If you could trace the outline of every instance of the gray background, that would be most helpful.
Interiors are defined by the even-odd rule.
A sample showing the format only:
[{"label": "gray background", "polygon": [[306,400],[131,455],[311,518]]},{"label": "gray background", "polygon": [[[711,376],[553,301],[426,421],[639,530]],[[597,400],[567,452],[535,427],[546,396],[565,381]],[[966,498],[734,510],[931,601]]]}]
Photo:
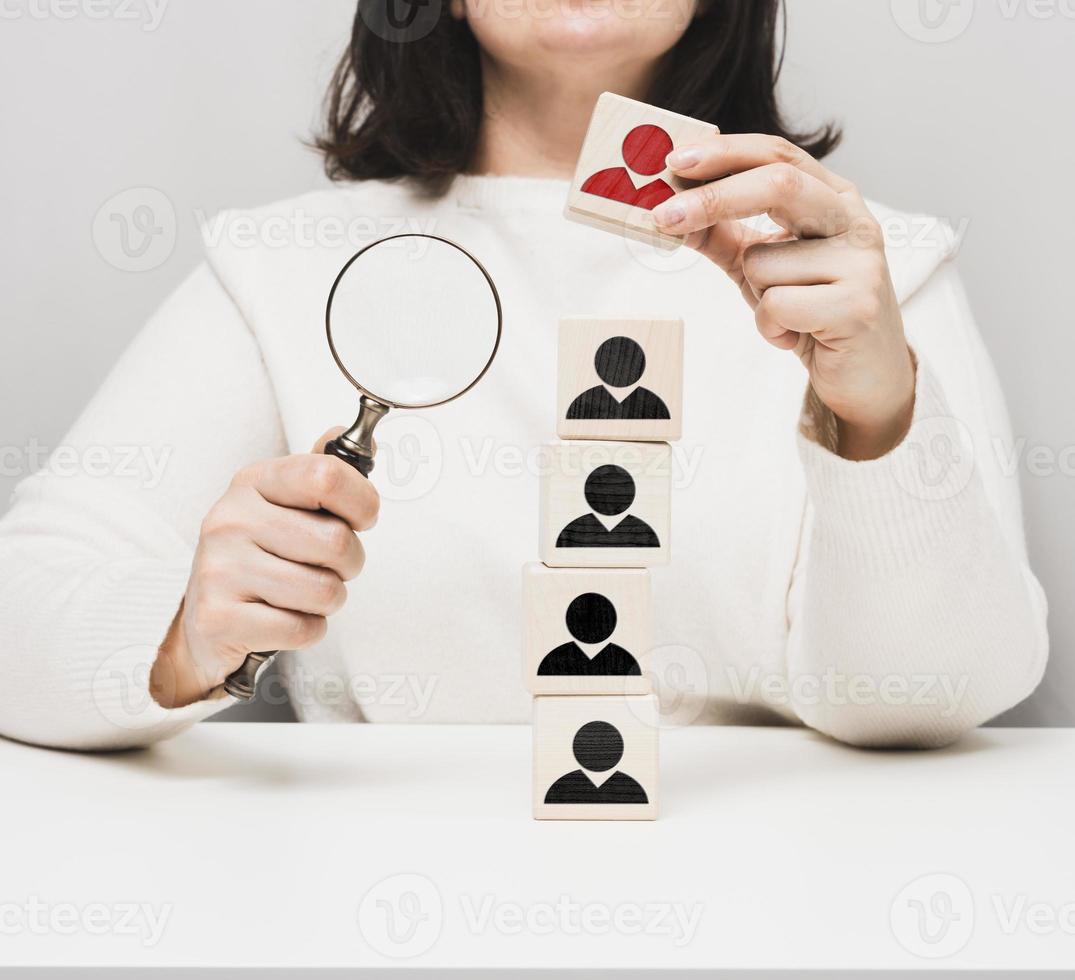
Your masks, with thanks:
[{"label": "gray background", "polygon": [[[16,0],[3,5],[0,52],[4,134],[0,165],[3,205],[0,387],[4,472],[0,477],[0,508],[18,479],[12,456],[33,442],[53,447],[145,318],[199,260],[196,214],[292,196],[324,182],[317,156],[305,148],[331,68],[348,35],[354,0],[136,0],[124,5],[106,0]],[[1002,719],[1014,725],[1075,724],[1075,560],[1075,403],[1069,379],[1072,328],[1070,216],[1075,213],[1075,133],[1071,124],[1071,54],[1075,49],[1075,0],[791,0],[784,92],[796,119],[836,118],[846,126],[846,143],[829,162],[874,198],[904,209],[938,214],[966,230],[959,263],[1007,394],[1017,440],[1026,440],[1020,468],[1032,562],[1051,599],[1052,657],[1046,681],[1034,696]],[[121,190],[146,186],[160,188],[175,206],[176,243],[170,258],[147,272],[118,271],[95,246],[91,230],[96,212]],[[265,705],[231,710],[231,718],[272,717]],[[1032,450],[1056,461],[1048,474],[1026,464]]]}]

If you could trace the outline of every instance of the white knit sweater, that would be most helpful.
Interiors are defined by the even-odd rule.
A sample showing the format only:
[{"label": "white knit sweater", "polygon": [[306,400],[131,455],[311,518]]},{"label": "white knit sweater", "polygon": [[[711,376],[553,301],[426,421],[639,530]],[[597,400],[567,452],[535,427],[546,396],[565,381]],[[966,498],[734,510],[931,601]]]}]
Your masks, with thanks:
[{"label": "white knit sweater", "polygon": [[24,481],[0,528],[0,734],[47,745],[94,749],[143,744],[171,735],[230,703],[222,698],[170,712],[147,696],[148,668],[184,591],[200,521],[238,468],[260,457],[307,450],[326,428],[353,420],[357,399],[328,356],[321,324],[326,293],[338,268],[363,241],[408,229],[447,235],[484,261],[504,297],[505,336],[497,361],[482,384],[460,401],[418,414],[393,413],[383,424],[376,481],[384,497],[380,523],[365,537],[368,565],[318,649],[284,656],[292,701],[303,721],[523,722],[531,705],[520,679],[520,567],[537,556],[537,481],[532,450],[554,438],[556,324],[560,315],[582,313],[681,315],[686,322],[685,422],[673,495],[672,564],[654,571],[655,671],[672,719],[687,722],[797,720],[857,745],[940,745],[1025,698],[1042,676],[1047,654],[1046,603],[1026,563],[1017,484],[998,464],[1009,434],[1001,393],[952,265],[952,236],[936,221],[875,208],[889,235],[889,261],[919,365],[915,428],[888,458],[862,464],[843,460],[825,448],[831,418],[804,399],[808,378],[796,358],[763,343],[739,294],[718,269],[684,248],[671,259],[563,219],[564,182],[461,177],[447,196],[432,202],[401,186],[373,182],[321,192],[241,215],[229,212],[207,226],[208,257],[147,325],[64,441],[64,462]]}]

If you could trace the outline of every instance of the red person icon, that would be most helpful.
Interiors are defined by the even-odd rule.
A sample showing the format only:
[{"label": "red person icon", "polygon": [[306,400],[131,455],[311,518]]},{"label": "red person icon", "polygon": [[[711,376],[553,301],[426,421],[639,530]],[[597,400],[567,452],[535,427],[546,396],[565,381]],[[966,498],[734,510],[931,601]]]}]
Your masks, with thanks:
[{"label": "red person icon", "polygon": [[[650,210],[674,195],[675,190],[661,178],[637,188],[626,167],[614,167],[600,171],[586,179],[581,188],[582,192],[645,209]],[[672,140],[664,130],[655,125],[645,124],[633,128],[624,139],[621,149],[623,159],[632,172],[645,176],[651,176],[665,169],[665,159],[673,148]]]}]

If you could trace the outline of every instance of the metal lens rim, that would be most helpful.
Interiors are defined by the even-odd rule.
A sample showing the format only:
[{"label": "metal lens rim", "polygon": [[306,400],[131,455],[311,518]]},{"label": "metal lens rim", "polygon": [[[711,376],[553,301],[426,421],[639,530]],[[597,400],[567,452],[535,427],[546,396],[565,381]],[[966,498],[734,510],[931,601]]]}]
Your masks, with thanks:
[{"label": "metal lens rim", "polygon": [[[415,409],[433,407],[451,402],[471,390],[487,373],[498,351],[502,336],[503,314],[500,296],[489,273],[479,260],[465,248],[455,242],[440,236],[420,233],[403,233],[374,241],[354,254],[342,268],[334,281],[327,300],[325,316],[327,341],[334,360],[342,373],[359,392],[376,401],[392,408]],[[472,262],[485,279],[495,302],[497,317],[496,337],[488,359],[480,371],[467,386],[447,398],[428,402],[414,403],[394,401],[374,392],[360,383],[347,368],[339,355],[333,340],[332,327],[332,308],[335,295],[342,280],[351,268],[365,253],[378,246],[403,238],[422,238],[442,243],[456,249]]]}]

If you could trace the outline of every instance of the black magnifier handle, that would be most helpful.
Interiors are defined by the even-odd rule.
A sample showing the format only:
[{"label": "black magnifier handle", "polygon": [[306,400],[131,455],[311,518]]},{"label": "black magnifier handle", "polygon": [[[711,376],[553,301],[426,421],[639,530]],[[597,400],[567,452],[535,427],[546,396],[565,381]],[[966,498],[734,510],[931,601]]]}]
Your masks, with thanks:
[{"label": "black magnifier handle", "polygon": [[[389,410],[387,406],[375,401],[367,396],[363,396],[360,402],[361,406],[358,418],[352,427],[326,444],[324,452],[340,459],[360,472],[367,478],[374,468],[374,457],[376,450],[372,437],[373,431],[377,423]],[[249,701],[254,697],[258,675],[262,667],[272,659],[278,651],[265,652],[253,652],[247,655],[242,665],[225,679],[224,688],[227,694],[240,701]]]},{"label": "black magnifier handle", "polygon": [[368,478],[374,467],[374,459],[372,453],[356,452],[346,443],[337,438],[328,442],[324,450],[325,454],[334,456],[344,461],[357,470],[364,476]]}]

